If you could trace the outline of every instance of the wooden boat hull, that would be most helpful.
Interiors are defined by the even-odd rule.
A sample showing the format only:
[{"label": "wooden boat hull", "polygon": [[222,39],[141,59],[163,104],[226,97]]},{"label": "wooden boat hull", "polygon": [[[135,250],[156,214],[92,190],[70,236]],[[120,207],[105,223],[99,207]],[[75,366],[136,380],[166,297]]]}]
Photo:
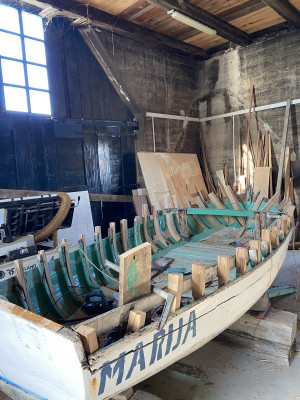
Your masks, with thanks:
[{"label": "wooden boat hull", "polygon": [[[183,308],[171,315],[163,330],[158,331],[156,323],[147,326],[138,332],[125,337],[117,342],[86,357],[80,341],[76,334],[55,323],[12,304],[0,300],[0,321],[2,329],[2,343],[6,344],[0,348],[0,382],[26,391],[39,398],[54,400],[59,398],[76,400],[91,399],[101,400],[132,386],[156,373],[198,349],[223,331],[244,314],[268,289],[276,277],[283,263],[292,233],[291,229],[280,245],[266,259],[251,270],[210,295]],[[15,370],[17,364],[20,370]]]}]

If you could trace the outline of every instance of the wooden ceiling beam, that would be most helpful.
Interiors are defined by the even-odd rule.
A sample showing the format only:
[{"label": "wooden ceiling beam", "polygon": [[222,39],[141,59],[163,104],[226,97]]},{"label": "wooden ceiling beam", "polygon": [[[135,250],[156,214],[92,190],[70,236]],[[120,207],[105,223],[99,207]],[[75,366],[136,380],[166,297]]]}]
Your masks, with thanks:
[{"label": "wooden ceiling beam", "polygon": [[223,20],[219,18],[205,10],[189,2],[184,0],[148,0],[149,2],[158,6],[162,8],[166,11],[169,11],[173,9],[182,13],[193,19],[206,25],[216,30],[218,36],[222,37],[236,44],[245,45],[251,43],[251,35],[237,28]]},{"label": "wooden ceiling beam", "polygon": [[182,55],[189,55],[199,60],[202,60],[208,58],[208,53],[204,50],[195,46],[188,44],[138,25],[126,20],[90,6],[78,2],[74,0],[23,0],[22,4],[28,4],[43,9],[50,6],[60,10],[60,15],[74,20],[81,17],[87,18],[91,21],[91,25],[116,33],[147,45],[167,51],[172,51]]},{"label": "wooden ceiling beam", "polygon": [[300,27],[300,12],[287,0],[262,0],[263,2],[274,10],[289,23],[294,26],[299,27]]}]

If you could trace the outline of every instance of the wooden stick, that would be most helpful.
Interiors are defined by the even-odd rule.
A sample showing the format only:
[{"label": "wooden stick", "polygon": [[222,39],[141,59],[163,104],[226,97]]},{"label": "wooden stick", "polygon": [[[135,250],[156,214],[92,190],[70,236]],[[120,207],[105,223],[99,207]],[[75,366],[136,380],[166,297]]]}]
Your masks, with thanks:
[{"label": "wooden stick", "polygon": [[[177,242],[181,240],[181,238],[179,234],[177,232],[175,228],[173,219],[173,215],[170,214],[165,212],[166,224],[167,222],[168,230],[171,235]],[[169,208],[169,204],[167,198],[164,198],[164,208]]]},{"label": "wooden stick", "polygon": [[192,295],[194,300],[197,300],[204,296],[205,296],[205,291],[206,271],[206,267],[203,265],[196,264],[192,264]]},{"label": "wooden stick", "polygon": [[94,238],[96,239],[94,240],[99,242],[99,246],[98,250],[100,255],[100,258],[103,268],[105,264],[105,259],[103,246],[102,239],[101,227],[99,226],[95,226],[95,235]]},{"label": "wooden stick", "polygon": [[290,111],[291,101],[292,100],[288,99],[286,104],[286,108],[284,120],[284,125],[282,139],[281,151],[280,156],[280,160],[278,170],[278,175],[277,179],[276,192],[281,193],[281,188],[283,171],[284,161],[287,134],[289,117]]},{"label": "wooden stick", "polygon": [[218,286],[220,287],[227,284],[229,282],[230,278],[230,265],[232,258],[233,257],[218,256],[218,263],[217,267],[218,279]]},{"label": "wooden stick", "polygon": [[279,244],[278,227],[276,226],[272,226],[271,229],[271,243],[273,247],[277,247]]},{"label": "wooden stick", "polygon": [[[230,185],[227,185],[225,188],[226,194],[232,205],[235,210],[241,210],[238,200]],[[237,218],[240,224],[245,227],[246,225],[244,217],[239,217]]]},{"label": "wooden stick", "polygon": [[169,244],[166,239],[163,235],[160,227],[155,206],[153,206],[152,205],[151,210],[153,221],[155,232],[156,239],[161,242],[164,246],[168,247],[168,243]]},{"label": "wooden stick", "polygon": [[138,310],[134,309],[136,310],[131,310],[129,314],[128,322],[127,326],[126,333],[135,332],[139,331],[143,326],[144,328],[146,317],[146,312],[145,312]]},{"label": "wooden stick", "polygon": [[67,241],[66,239],[62,239],[61,242],[61,248],[63,253],[65,257],[65,264],[67,271],[68,276],[72,287],[75,292],[75,293],[79,295],[80,293],[74,280],[71,264],[69,251],[67,245]]},{"label": "wooden stick", "polygon": [[180,309],[181,298],[183,286],[183,274],[175,273],[169,273],[168,276],[168,291],[174,294],[175,298],[172,305],[171,310],[171,312],[175,312],[179,307]]},{"label": "wooden stick", "polygon": [[256,250],[257,258],[257,262],[258,264],[261,260],[261,241],[259,240],[252,240],[249,242],[250,248],[250,250]]},{"label": "wooden stick", "polygon": [[272,251],[271,233],[271,230],[269,229],[262,229],[262,241],[266,241],[268,244],[269,253],[273,252]]},{"label": "wooden stick", "polygon": [[[208,196],[209,198],[217,209],[226,209],[226,208],[219,199],[216,195],[215,193],[209,193]],[[228,217],[224,216],[223,218],[230,224],[234,223],[235,221],[236,220],[232,217]]]},{"label": "wooden stick", "polygon": [[155,245],[150,237],[148,230],[148,205],[146,204],[142,204],[142,220],[144,236],[146,241],[147,242],[151,244],[152,253],[156,254],[159,250],[157,246]]},{"label": "wooden stick", "polygon": [[290,148],[288,147],[285,148],[284,168],[284,198],[289,198],[290,196]]},{"label": "wooden stick", "polygon": [[96,330],[95,329],[88,326],[87,326],[82,325],[75,329],[75,330],[79,335],[82,341],[85,351],[88,355],[94,352],[98,349],[98,343],[97,339]]},{"label": "wooden stick", "polygon": [[249,186],[250,182],[250,139],[251,119],[251,114],[252,104],[253,98],[254,84],[251,84],[250,91],[249,110],[247,125],[247,140],[246,138],[247,154],[246,173],[246,188]]},{"label": "wooden stick", "polygon": [[84,234],[80,234],[79,241],[78,240],[79,247],[81,244],[84,255],[84,257],[88,273],[89,278],[92,283],[98,285],[98,284],[94,278],[94,277],[91,270],[89,260],[88,262],[87,248],[86,244],[85,235]]},{"label": "wooden stick", "polygon": [[115,222],[110,222],[109,225],[108,236],[109,240],[111,243],[113,247],[113,250],[115,258],[119,265],[120,259],[117,247],[116,240],[116,231]]},{"label": "wooden stick", "polygon": [[246,272],[247,268],[248,253],[248,249],[245,247],[237,247],[236,250],[236,272],[242,274]]},{"label": "wooden stick", "polygon": [[20,259],[14,261],[14,265],[16,269],[16,274],[18,283],[22,289],[24,294],[25,299],[28,307],[28,311],[35,312],[31,300],[27,284],[27,281],[23,265],[23,261]]},{"label": "wooden stick", "polygon": [[122,248],[123,252],[124,252],[128,251],[129,247],[128,238],[128,226],[127,219],[122,219],[120,222],[121,240]]}]

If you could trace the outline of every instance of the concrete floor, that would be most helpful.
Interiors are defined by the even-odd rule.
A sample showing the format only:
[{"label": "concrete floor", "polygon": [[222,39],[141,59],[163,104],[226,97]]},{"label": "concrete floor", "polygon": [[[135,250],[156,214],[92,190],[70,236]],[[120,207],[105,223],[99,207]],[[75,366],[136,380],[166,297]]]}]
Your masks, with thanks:
[{"label": "concrete floor", "polygon": [[[194,353],[182,360],[183,363],[195,366],[205,373],[201,381],[176,375],[163,371],[136,386],[165,400],[220,400],[300,400],[300,335],[298,331],[298,349],[294,360],[289,368],[284,368],[272,363],[262,362],[260,358],[249,355],[220,343],[216,339]],[[293,251],[288,251],[285,262],[273,286],[288,285],[297,286],[298,276]],[[296,301],[295,293],[277,299],[272,302],[275,307],[280,309],[298,313],[298,321],[300,317],[300,300]],[[297,262],[300,266],[300,250],[295,252]],[[300,297],[300,291],[297,296]]]},{"label": "concrete floor", "polygon": [[[163,371],[136,386],[134,389],[140,389],[153,394],[164,400],[293,400],[300,400],[300,332],[298,332],[298,350],[290,368],[284,368],[272,363],[263,362],[258,358],[229,347],[214,340],[181,361],[186,364],[195,366],[205,373],[200,381],[190,378],[186,378]],[[288,251],[285,262],[274,284],[278,286],[283,285],[292,285],[297,286],[298,278],[293,251]],[[271,301],[276,308],[298,313],[298,321],[300,318],[300,300],[296,301],[295,293]],[[300,250],[295,252],[296,260],[300,267]],[[6,396],[1,397],[0,391],[0,400],[9,400]],[[300,299],[300,290],[297,295]]]}]

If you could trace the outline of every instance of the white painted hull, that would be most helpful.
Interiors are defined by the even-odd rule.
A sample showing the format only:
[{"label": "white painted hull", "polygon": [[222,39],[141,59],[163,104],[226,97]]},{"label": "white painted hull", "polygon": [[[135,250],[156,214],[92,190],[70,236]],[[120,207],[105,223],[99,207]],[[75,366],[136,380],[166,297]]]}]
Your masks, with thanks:
[{"label": "white painted hull", "polygon": [[[51,323],[51,329],[43,326],[45,319],[38,317],[38,323],[32,316],[36,315],[23,310],[19,316],[15,307],[0,300],[0,320],[2,332],[2,343],[6,343],[7,349],[0,348],[0,373],[9,381],[28,389],[46,399],[53,400],[60,398],[66,400],[103,399],[134,385],[198,349],[227,328],[247,311],[268,289],[276,277],[284,260],[291,235],[291,231],[283,242],[271,255],[255,268],[207,297],[191,304],[170,317],[163,331],[157,331],[157,324],[153,324],[89,356],[87,364],[80,341],[74,332],[65,333],[66,329],[59,331],[58,325]],[[13,358],[9,356],[9,347],[13,349]],[[57,393],[64,393],[63,397],[59,397]],[[30,375],[38,379],[28,379]],[[26,346],[32,347],[30,352]]]}]

